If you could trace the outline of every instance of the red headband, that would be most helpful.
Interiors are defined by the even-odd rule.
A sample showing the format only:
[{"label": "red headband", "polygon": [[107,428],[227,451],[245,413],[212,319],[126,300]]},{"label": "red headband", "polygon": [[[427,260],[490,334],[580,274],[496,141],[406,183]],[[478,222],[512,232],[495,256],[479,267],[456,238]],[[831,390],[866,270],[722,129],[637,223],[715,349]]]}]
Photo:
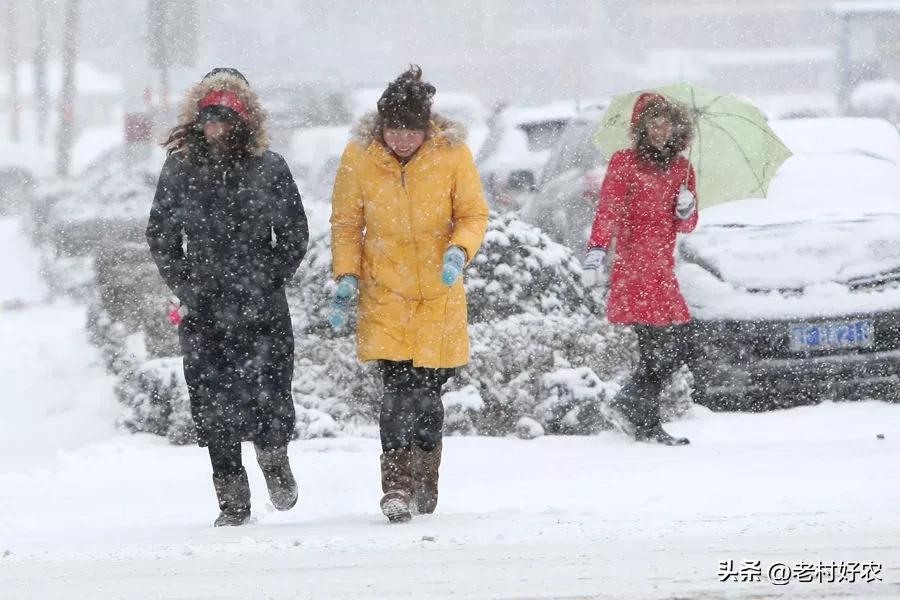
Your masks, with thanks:
[{"label": "red headband", "polygon": [[246,107],[236,93],[226,90],[214,90],[203,97],[198,104],[198,108],[201,110],[210,106],[222,106],[230,109],[237,113],[245,122],[248,121],[248,115]]}]

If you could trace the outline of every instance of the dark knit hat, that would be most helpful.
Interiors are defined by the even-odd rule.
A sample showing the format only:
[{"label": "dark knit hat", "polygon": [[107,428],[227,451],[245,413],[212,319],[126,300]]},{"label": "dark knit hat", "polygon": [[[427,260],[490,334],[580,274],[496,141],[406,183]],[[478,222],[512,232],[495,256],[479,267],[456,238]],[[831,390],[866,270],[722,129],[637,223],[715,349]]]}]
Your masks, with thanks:
[{"label": "dark knit hat", "polygon": [[205,75],[202,80],[203,81],[220,74],[224,74],[231,75],[240,79],[249,87],[250,86],[249,82],[243,74],[237,69],[229,67],[216,67]]},{"label": "dark knit hat", "polygon": [[428,129],[431,119],[431,109],[436,88],[432,85],[422,81],[422,69],[416,65],[411,65],[409,69],[388,85],[377,104],[378,113],[382,121],[383,126],[391,128],[414,129]]}]

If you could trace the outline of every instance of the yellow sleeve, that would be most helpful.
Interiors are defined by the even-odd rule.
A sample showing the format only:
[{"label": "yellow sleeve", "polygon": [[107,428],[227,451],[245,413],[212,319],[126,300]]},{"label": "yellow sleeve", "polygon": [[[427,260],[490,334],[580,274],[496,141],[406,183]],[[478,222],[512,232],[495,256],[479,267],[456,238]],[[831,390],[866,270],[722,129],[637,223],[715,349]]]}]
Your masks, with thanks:
[{"label": "yellow sleeve", "polygon": [[360,162],[359,147],[352,143],[345,148],[335,180],[332,197],[332,214],[331,219],[333,275],[336,279],[345,274],[351,274],[361,279],[364,230],[365,226],[364,213],[364,202],[358,175],[358,166]]},{"label": "yellow sleeve", "polygon": [[468,260],[472,260],[482,244],[487,226],[489,210],[484,198],[480,177],[478,173],[470,150],[465,144],[458,148],[456,176],[453,197],[453,216],[454,226],[451,238],[451,245],[462,247],[466,251]]}]

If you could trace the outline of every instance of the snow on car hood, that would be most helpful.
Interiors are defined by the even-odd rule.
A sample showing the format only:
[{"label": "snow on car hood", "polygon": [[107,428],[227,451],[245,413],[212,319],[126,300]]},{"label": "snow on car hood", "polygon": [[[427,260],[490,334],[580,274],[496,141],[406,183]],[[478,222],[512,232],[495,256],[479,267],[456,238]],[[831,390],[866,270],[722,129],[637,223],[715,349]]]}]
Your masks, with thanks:
[{"label": "snow on car hood", "polygon": [[[821,156],[799,155],[789,158],[773,181],[768,198],[742,200],[702,210],[699,229],[680,240],[679,250],[681,286],[690,305],[705,316],[775,317],[808,314],[848,314],[864,310],[887,310],[900,308],[900,290],[895,289],[900,278],[900,169],[890,159],[851,152]],[[877,290],[879,294],[864,294],[865,290]]]},{"label": "snow on car hood", "polygon": [[868,157],[830,155],[826,157],[795,156],[787,161],[772,184],[768,198],[744,200],[713,207],[701,213],[701,225],[693,235],[685,237],[682,243],[683,256],[706,268],[726,282],[753,289],[800,289],[817,283],[840,282],[900,269],[900,169],[891,163]]},{"label": "snow on car hood", "polygon": [[859,279],[900,271],[900,214],[874,214],[851,220],[818,220],[801,223],[767,226],[710,227],[702,229],[682,242],[681,253],[683,258],[706,269],[719,279],[731,284],[753,290],[799,290],[820,283],[850,283]]}]

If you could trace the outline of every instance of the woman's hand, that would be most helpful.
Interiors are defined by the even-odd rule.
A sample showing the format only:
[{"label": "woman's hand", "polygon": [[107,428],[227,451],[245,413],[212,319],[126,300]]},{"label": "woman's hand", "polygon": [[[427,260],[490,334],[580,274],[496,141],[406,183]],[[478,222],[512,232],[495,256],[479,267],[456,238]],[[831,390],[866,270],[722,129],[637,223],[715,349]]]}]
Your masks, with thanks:
[{"label": "woman's hand", "polygon": [[682,185],[676,202],[675,215],[679,219],[685,221],[691,217],[696,209],[696,199],[694,195],[686,186]]},{"label": "woman's hand", "polygon": [[348,274],[342,276],[338,279],[337,286],[332,301],[329,322],[334,329],[338,330],[345,326],[349,320],[350,312],[350,305],[358,290],[358,280],[356,276]]},{"label": "woman's hand", "polygon": [[466,261],[466,252],[457,246],[453,246],[445,252],[443,261],[442,280],[447,287],[454,285],[461,274]]},{"label": "woman's hand", "polygon": [[582,264],[582,284],[588,288],[596,287],[604,283],[606,278],[605,273],[604,261],[606,254],[606,250],[598,247],[590,250],[587,255]]}]

